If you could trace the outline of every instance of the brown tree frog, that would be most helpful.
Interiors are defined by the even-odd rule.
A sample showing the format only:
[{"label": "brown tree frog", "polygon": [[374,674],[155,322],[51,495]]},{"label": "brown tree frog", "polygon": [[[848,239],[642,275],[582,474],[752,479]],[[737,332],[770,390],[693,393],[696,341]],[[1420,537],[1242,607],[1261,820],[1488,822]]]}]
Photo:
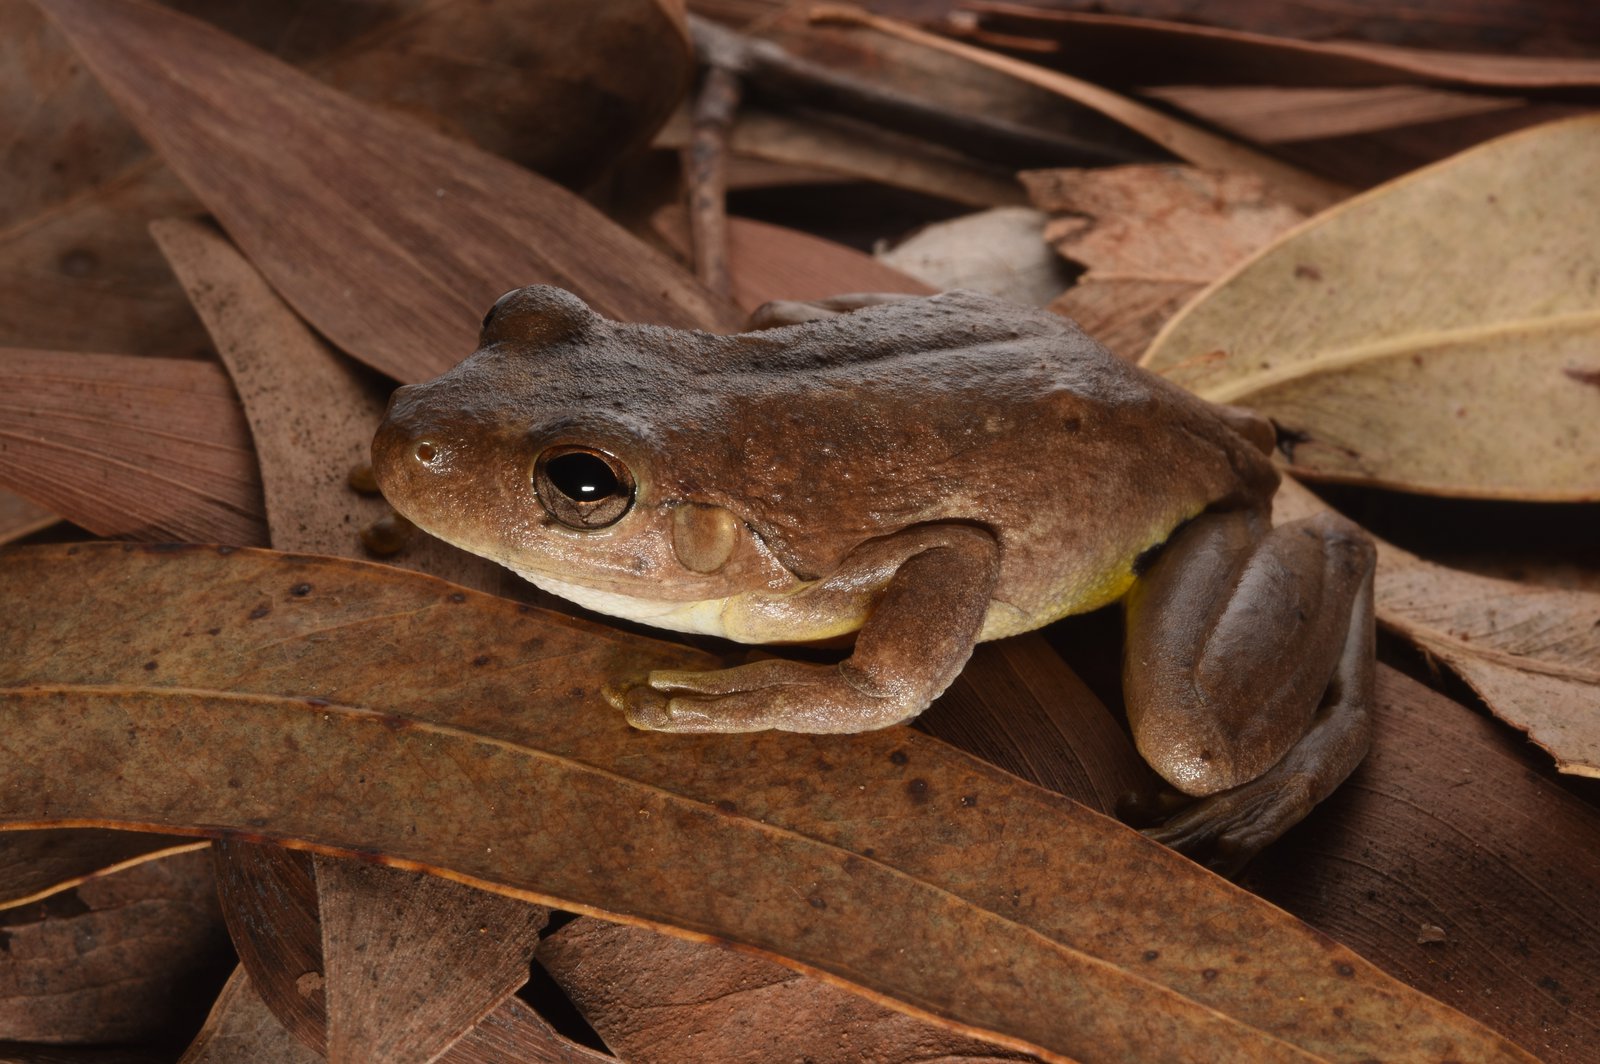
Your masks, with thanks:
[{"label": "brown tree frog", "polygon": [[436,380],[398,389],[372,448],[377,479],[394,507],[420,527],[588,608],[670,629],[763,644],[814,642],[854,634],[853,651],[836,665],[775,659],[710,672],[656,671],[617,697],[635,727],[680,732],[855,732],[903,722],[921,712],[958,675],[977,641],[1004,637],[1121,600],[1127,617],[1124,686],[1132,733],[1140,753],[1178,792],[1201,799],[1151,834],[1178,846],[1246,856],[1277,837],[1345,778],[1368,748],[1373,675],[1372,545],[1356,526],[1332,514],[1271,528],[1273,429],[1255,414],[1211,404],[1110,354],[1064,318],[968,292],[862,303],[862,310],[766,315],[798,323],[728,336],[608,321],[564,290],[539,285],[506,294],[485,317],[479,351]]}]

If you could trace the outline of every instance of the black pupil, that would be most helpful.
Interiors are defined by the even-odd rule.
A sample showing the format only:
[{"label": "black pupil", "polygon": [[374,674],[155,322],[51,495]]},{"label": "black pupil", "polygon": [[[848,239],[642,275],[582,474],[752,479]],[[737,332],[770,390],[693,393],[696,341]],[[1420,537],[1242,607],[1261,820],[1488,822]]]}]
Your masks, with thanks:
[{"label": "black pupil", "polygon": [[546,476],[554,487],[569,498],[578,502],[593,502],[617,495],[620,490],[618,479],[607,462],[595,455],[584,453],[571,453],[551,459],[546,466]]}]

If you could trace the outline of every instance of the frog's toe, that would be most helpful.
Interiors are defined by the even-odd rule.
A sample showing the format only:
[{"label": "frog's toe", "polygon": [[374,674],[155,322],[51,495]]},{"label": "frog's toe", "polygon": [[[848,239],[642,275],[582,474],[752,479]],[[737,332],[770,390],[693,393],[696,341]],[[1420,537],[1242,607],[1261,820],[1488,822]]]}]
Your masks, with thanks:
[{"label": "frog's toe", "polygon": [[1307,782],[1299,776],[1270,776],[1197,801],[1159,827],[1144,830],[1146,836],[1200,861],[1222,874],[1233,875],[1266,846],[1271,844],[1308,813],[1312,805]]}]

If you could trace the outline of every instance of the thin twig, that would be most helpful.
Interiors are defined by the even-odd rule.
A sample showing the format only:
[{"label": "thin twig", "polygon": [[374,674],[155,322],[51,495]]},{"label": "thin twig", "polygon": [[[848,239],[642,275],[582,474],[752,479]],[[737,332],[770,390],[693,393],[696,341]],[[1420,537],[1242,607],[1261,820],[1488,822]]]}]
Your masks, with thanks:
[{"label": "thin twig", "polygon": [[736,115],[742,94],[740,76],[729,66],[721,64],[712,57],[693,107],[691,139],[684,156],[694,268],[699,279],[719,295],[731,296],[732,284],[728,261],[728,230],[726,212],[726,183],[729,131]]}]

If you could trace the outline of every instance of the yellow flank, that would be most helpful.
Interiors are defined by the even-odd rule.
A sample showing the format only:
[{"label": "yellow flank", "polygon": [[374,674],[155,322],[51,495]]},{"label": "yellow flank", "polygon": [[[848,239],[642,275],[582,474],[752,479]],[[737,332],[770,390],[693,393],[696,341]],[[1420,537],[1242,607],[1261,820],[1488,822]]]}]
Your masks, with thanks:
[{"label": "yellow flank", "polygon": [[[817,586],[812,581],[778,594],[767,591],[742,592],[723,598],[692,601],[657,600],[584,587],[519,569],[518,574],[551,592],[590,609],[674,631],[710,635],[750,644],[806,644],[838,641],[858,631],[867,620],[873,595],[869,592],[834,600],[831,609],[795,608]],[[1048,583],[1038,592],[1016,596],[1028,600],[1026,605],[996,599],[991,603],[978,639],[984,642],[1030,631],[1071,615],[1088,612],[1120,600],[1135,584],[1134,562],[1144,551],[1165,541],[1176,527],[1203,510],[1197,507],[1172,521],[1162,523],[1138,547],[1085,581],[1065,569],[1054,584]],[[1012,580],[1026,587],[1027,581]]]}]

